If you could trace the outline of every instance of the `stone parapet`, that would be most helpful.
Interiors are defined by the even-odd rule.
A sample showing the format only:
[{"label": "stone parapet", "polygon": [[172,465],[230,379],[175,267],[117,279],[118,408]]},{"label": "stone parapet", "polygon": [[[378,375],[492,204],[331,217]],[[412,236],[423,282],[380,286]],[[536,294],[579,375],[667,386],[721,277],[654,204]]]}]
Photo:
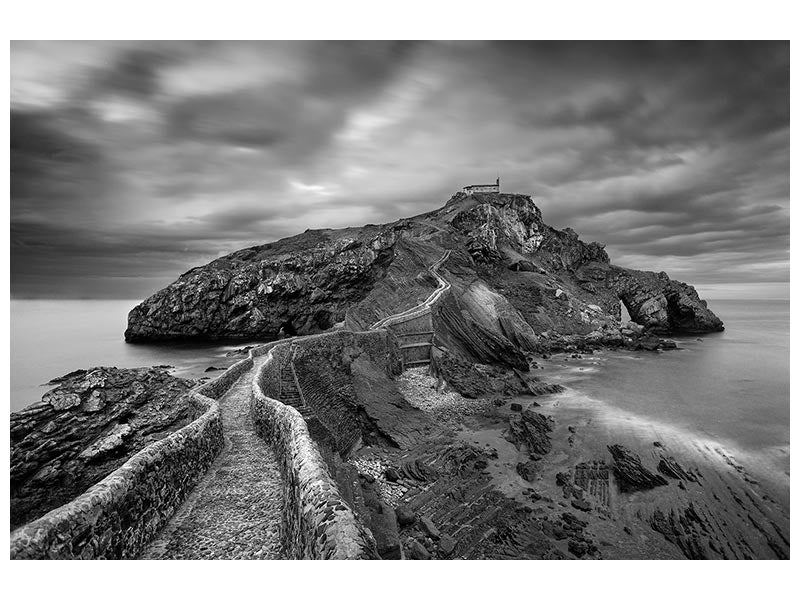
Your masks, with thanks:
[{"label": "stone parapet", "polygon": [[280,369],[271,352],[254,377],[251,411],[256,432],[274,448],[279,460],[287,489],[282,527],[282,540],[288,557],[294,559],[373,559],[378,557],[372,536],[358,521],[355,514],[342,498],[339,491],[310,435],[305,421],[296,409],[266,395],[263,391],[262,384],[271,380],[270,373]]},{"label": "stone parapet", "polygon": [[74,500],[13,531],[10,542],[10,559],[133,559],[152,540],[203,475],[222,449],[224,442],[220,409],[216,401],[193,390],[192,401],[200,409],[205,408],[201,415],[183,428],[141,450],[115,471]]},{"label": "stone parapet", "polygon": [[[190,492],[207,471],[224,446],[223,425],[218,400],[252,366],[254,351],[248,357],[237,362],[216,378],[189,392],[189,398],[196,411],[195,419],[184,427],[142,449],[116,470],[72,501],[11,532],[10,559],[128,559],[136,557],[168,521]],[[268,352],[269,348],[259,347],[257,355]]]}]

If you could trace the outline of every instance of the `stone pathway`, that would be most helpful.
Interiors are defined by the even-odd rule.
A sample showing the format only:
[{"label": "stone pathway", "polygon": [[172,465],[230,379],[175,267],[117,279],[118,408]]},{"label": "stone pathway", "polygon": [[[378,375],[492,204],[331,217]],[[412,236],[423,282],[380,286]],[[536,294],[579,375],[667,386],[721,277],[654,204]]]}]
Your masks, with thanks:
[{"label": "stone pathway", "polygon": [[220,401],[222,411],[226,446],[209,471],[154,542],[140,555],[142,559],[284,559],[279,537],[279,530],[284,501],[285,488],[275,454],[255,432],[249,412],[251,384],[256,368],[265,359],[261,358],[252,370],[244,374]]}]

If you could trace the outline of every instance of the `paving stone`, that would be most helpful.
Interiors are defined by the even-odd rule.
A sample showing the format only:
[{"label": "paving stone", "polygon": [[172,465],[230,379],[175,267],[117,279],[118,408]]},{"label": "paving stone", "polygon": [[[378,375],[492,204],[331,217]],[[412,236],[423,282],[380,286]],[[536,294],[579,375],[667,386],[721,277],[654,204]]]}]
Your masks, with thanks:
[{"label": "paving stone", "polygon": [[161,534],[139,557],[145,559],[285,559],[280,540],[280,527],[284,504],[284,484],[274,451],[257,435],[253,427],[249,409],[252,379],[255,368],[243,375],[235,385],[220,399],[226,442],[226,448],[207,474]]}]

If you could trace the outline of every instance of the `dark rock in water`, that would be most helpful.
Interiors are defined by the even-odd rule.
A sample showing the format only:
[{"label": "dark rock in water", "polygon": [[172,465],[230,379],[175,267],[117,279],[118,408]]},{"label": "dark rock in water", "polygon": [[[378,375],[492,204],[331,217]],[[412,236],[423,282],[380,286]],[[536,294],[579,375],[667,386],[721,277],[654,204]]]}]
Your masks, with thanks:
[{"label": "dark rock in water", "polygon": [[214,366],[210,366],[203,371],[205,372],[211,372],[213,371],[224,370],[224,369]]},{"label": "dark rock in water", "polygon": [[518,463],[516,467],[516,472],[525,480],[529,482],[535,481],[538,471],[538,467],[535,461],[530,461],[523,463]]},{"label": "dark rock in water", "polygon": [[663,447],[662,443],[658,441],[654,441],[653,444],[654,447],[663,448]]},{"label": "dark rock in water", "polygon": [[697,480],[694,474],[683,469],[672,456],[666,456],[662,455],[657,467],[658,471],[674,479],[696,482]]},{"label": "dark rock in water", "polygon": [[416,516],[413,511],[408,508],[404,507],[399,507],[395,509],[398,524],[402,527],[406,526],[411,525],[416,521]]},{"label": "dark rock in water", "polygon": [[506,401],[502,399],[499,398],[495,398],[493,401],[494,406],[500,407],[506,404]]},{"label": "dark rock in water", "polygon": [[517,403],[511,403],[510,407],[511,411],[517,412],[521,412],[523,408],[521,404]]},{"label": "dark rock in water", "polygon": [[569,472],[560,472],[556,474],[555,478],[557,486],[565,486],[571,484],[571,476]]},{"label": "dark rock in water", "polygon": [[551,450],[552,446],[548,433],[552,431],[552,424],[551,419],[528,409],[519,414],[509,415],[509,435],[518,450],[524,445],[531,455],[545,455]]},{"label": "dark rock in water", "polygon": [[150,443],[166,436],[187,424],[197,416],[197,409],[186,393],[195,385],[195,381],[176,378],[160,368],[125,369],[98,367],[93,369],[75,371],[56,380],[61,384],[44,395],[42,401],[11,414],[11,528],[22,525],[73,499],[123,464],[127,459]]},{"label": "dark rock in water", "polygon": [[652,473],[641,464],[641,460],[637,455],[621,445],[606,446],[613,457],[613,469],[620,491],[628,492],[651,489],[658,486],[667,485],[667,481],[662,476]]}]

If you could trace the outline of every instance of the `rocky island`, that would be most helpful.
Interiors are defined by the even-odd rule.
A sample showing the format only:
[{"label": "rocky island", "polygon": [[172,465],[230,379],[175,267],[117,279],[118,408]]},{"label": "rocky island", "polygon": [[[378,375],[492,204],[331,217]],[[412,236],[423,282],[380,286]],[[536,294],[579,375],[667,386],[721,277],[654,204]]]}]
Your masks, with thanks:
[{"label": "rocky island", "polygon": [[[788,556],[788,516],[730,456],[730,472],[718,473],[707,465],[686,464],[658,439],[645,453],[608,438],[598,442],[589,422],[566,421],[560,406],[561,386],[536,375],[557,353],[575,361],[602,349],[660,350],[676,348],[676,342],[659,336],[720,331],[724,325],[690,285],[670,279],[668,275],[613,266],[601,243],[582,241],[572,229],[558,230],[545,224],[537,204],[527,195],[469,191],[456,193],[441,209],[388,224],[336,230],[316,230],[230,254],[189,272],[130,311],[125,338],[130,343],[160,343],[178,340],[233,340],[252,343],[246,358],[194,391],[207,399],[206,412],[192,411],[192,422],[169,437],[180,448],[182,436],[202,435],[195,422],[220,417],[225,439],[202,446],[218,456],[201,480],[173,478],[167,484],[180,491],[147,499],[160,506],[146,528],[134,523],[129,534],[94,524],[78,538],[49,542],[54,528],[72,528],[75,510],[58,509],[12,533],[12,556],[189,558],[234,557],[259,558],[755,558]],[[47,481],[53,445],[39,443],[49,426],[30,413],[11,434],[18,448],[20,481]],[[105,432],[88,449],[117,460],[141,458],[141,444],[126,444],[119,414],[82,427]],[[102,472],[65,491],[102,513],[116,508],[96,487],[83,492]],[[75,400],[64,390],[46,409],[71,403],[90,413],[95,392]],[[168,452],[158,458],[164,465],[173,460]],[[633,321],[622,323],[622,305]],[[146,431],[134,436],[147,443]]]},{"label": "rocky island", "polygon": [[620,301],[625,305],[633,321],[654,334],[682,332],[692,333],[722,330],[723,325],[690,285],[669,279],[668,274],[626,269],[612,265],[601,243],[584,243],[573,230],[557,230],[543,223],[541,212],[529,196],[503,193],[457,193],[439,210],[387,224],[337,230],[310,230],[293,237],[242,250],[193,269],[131,311],[125,337],[128,342],[149,342],[182,339],[275,339],[281,331],[302,335],[326,331],[338,323],[364,329],[379,319],[415,305],[426,296],[433,282],[425,268],[449,249],[450,253],[446,266],[454,307],[469,314],[470,325],[482,333],[489,331],[520,351],[552,346],[552,338],[573,335],[605,343],[620,343]]}]

